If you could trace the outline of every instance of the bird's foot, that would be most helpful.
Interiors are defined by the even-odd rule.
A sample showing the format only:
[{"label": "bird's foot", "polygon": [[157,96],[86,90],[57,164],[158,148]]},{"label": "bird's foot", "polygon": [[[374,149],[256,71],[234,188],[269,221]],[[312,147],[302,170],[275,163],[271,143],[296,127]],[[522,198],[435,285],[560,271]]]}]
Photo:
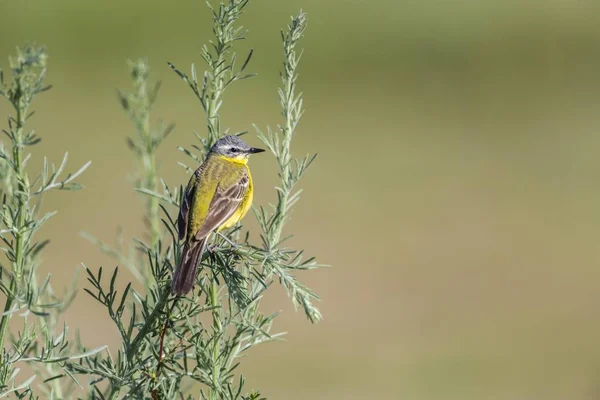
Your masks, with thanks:
[{"label": "bird's foot", "polygon": [[215,244],[210,243],[206,245],[206,251],[209,255],[213,255],[216,251],[218,248],[219,247]]},{"label": "bird's foot", "polygon": [[231,245],[234,248],[238,248],[239,246],[238,244],[232,241],[227,237],[219,232],[217,232],[217,236],[218,235]]}]

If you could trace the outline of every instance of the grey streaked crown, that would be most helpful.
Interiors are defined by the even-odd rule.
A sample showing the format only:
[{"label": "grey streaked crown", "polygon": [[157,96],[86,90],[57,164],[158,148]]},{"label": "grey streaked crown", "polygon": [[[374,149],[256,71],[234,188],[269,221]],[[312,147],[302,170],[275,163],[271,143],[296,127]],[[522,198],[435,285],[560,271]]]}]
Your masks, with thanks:
[{"label": "grey streaked crown", "polygon": [[215,143],[211,148],[211,153],[219,154],[230,157],[233,157],[241,155],[247,155],[260,152],[264,150],[251,147],[242,139],[235,135],[229,135],[221,138],[215,142]]},{"label": "grey streaked crown", "polygon": [[214,145],[212,146],[211,151],[220,154],[227,155],[231,155],[232,151],[232,147],[234,149],[233,153],[245,152],[250,149],[250,146],[244,141],[236,135],[229,135],[223,137],[216,141]]}]

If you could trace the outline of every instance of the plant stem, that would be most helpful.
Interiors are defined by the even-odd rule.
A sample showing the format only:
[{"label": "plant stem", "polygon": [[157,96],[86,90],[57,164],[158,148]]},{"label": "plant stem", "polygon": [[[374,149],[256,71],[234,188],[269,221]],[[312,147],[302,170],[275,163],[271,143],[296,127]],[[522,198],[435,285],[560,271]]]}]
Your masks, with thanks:
[{"label": "plant stem", "polygon": [[220,99],[223,83],[221,77],[216,77],[215,74],[217,66],[222,65],[224,60],[223,54],[220,51],[217,56],[217,61],[211,66],[213,69],[213,78],[211,81],[211,89],[210,98],[207,103],[206,110],[207,122],[209,137],[209,145],[211,146],[220,138],[220,122],[217,108],[219,97]]},{"label": "plant stem", "polygon": [[[273,222],[273,228],[269,240],[269,248],[272,249],[276,246],[280,239],[285,219],[285,211],[287,208],[287,204],[290,188],[288,188],[287,181],[282,178],[282,185],[283,193],[279,193],[279,198],[275,215],[278,217]],[[288,177],[290,173],[290,155],[291,139],[293,131],[291,119],[289,115],[286,115],[286,123],[283,129],[283,139],[280,166],[281,164],[281,177]],[[288,79],[285,92],[288,97],[293,97],[290,95],[292,80]]]},{"label": "plant stem", "polygon": [[[18,211],[17,218],[15,224],[15,259],[13,265],[14,278],[11,283],[11,289],[7,296],[4,313],[10,310],[15,299],[15,295],[20,285],[23,269],[25,263],[24,250],[24,232],[25,218],[27,210],[28,184],[23,172],[22,157],[23,148],[22,143],[23,129],[28,107],[24,100],[19,98],[14,106],[16,110],[16,133],[12,151],[13,155],[13,167],[17,180],[18,191],[15,196],[15,200]],[[7,329],[11,314],[4,314],[0,323],[0,350],[3,351],[5,343]],[[23,85],[20,76],[17,80],[19,88]]]},{"label": "plant stem", "polygon": [[111,389],[107,398],[110,400],[115,399],[118,397],[120,390],[120,385],[112,385],[111,383]]},{"label": "plant stem", "polygon": [[130,362],[136,354],[139,346],[140,346],[147,334],[151,332],[155,322],[160,316],[166,304],[167,304],[170,293],[170,285],[165,285],[162,290],[160,297],[153,310],[146,320],[142,328],[138,332],[138,333],[127,350],[127,357]]},{"label": "plant stem", "polygon": [[222,328],[221,319],[219,308],[218,291],[218,286],[216,282],[216,278],[212,279],[209,295],[209,300],[211,308],[213,308],[212,314],[213,318],[213,334],[212,363],[212,374],[213,386],[209,391],[209,397],[214,400],[218,400],[220,391],[220,367],[219,363],[220,349],[220,341]]},{"label": "plant stem", "polygon": [[28,191],[26,187],[26,178],[23,173],[22,156],[23,149],[22,140],[23,129],[25,122],[25,116],[27,112],[27,106],[19,104],[16,107],[17,115],[16,140],[13,144],[13,160],[16,176],[18,180],[18,192],[16,196],[18,211],[16,225],[15,275],[16,275],[17,287],[20,285],[24,264],[24,235],[23,231],[27,209],[27,201]]},{"label": "plant stem", "polygon": [[10,291],[6,300],[5,306],[2,319],[0,323],[0,364],[4,363],[5,360],[3,359],[4,353],[4,346],[6,334],[8,326],[9,318],[10,318],[7,312],[11,309],[14,298],[12,294],[16,287],[14,278],[11,282]]},{"label": "plant stem", "polygon": [[[151,102],[149,98],[147,77],[148,75],[148,68],[144,61],[144,70],[139,72],[139,77],[136,81],[137,91],[137,97],[141,103],[140,108],[139,120],[137,122],[141,140],[141,144],[144,148],[142,152],[142,161],[144,172],[142,180],[142,186],[147,189],[155,192],[157,188],[156,175],[156,162],[154,141],[150,125],[150,112]],[[147,207],[147,215],[150,226],[150,230],[151,248],[155,249],[160,238],[160,223],[158,215],[159,205],[158,198],[149,197]]]},{"label": "plant stem", "polygon": [[[159,200],[155,197],[149,195],[147,210],[150,224],[151,248],[155,250],[160,239],[160,231],[159,208]],[[148,190],[155,191],[157,190],[156,174],[156,164],[155,153],[144,154],[143,160],[146,178],[146,187]]]},{"label": "plant stem", "polygon": [[[151,332],[153,331],[153,327],[155,323],[159,318],[166,304],[167,304],[170,293],[170,285],[165,285],[155,306],[153,311],[148,317],[136,336],[126,350],[126,355],[128,362],[128,366],[132,365],[133,359],[137,353],[139,347],[143,342],[144,338]],[[108,399],[116,399],[121,389],[121,384],[111,382],[110,391],[108,395]]]},{"label": "plant stem", "polygon": [[301,37],[306,26],[306,13],[301,12],[294,18],[284,39],[284,69],[282,75],[284,87],[280,92],[280,100],[282,107],[282,113],[285,119],[285,124],[281,129],[283,136],[282,144],[279,150],[278,159],[283,190],[278,193],[278,202],[276,207],[275,218],[270,229],[269,248],[274,248],[280,239],[285,219],[289,198],[293,185],[291,181],[291,142],[297,124],[302,114],[301,101],[301,95],[296,98],[295,93],[295,82],[297,78],[296,71],[299,59],[296,55],[295,48],[297,40]]}]

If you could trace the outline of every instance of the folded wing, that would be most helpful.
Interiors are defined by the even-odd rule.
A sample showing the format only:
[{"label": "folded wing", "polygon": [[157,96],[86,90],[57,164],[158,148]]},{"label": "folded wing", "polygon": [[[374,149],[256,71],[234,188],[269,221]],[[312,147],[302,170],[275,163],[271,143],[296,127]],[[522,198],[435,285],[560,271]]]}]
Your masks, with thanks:
[{"label": "folded wing", "polygon": [[237,210],[245,196],[249,186],[249,178],[246,170],[243,170],[240,174],[239,180],[233,184],[226,187],[221,183],[218,184],[208,209],[208,212],[201,227],[195,235],[196,240],[202,239],[218,228],[231,217],[233,213]]}]

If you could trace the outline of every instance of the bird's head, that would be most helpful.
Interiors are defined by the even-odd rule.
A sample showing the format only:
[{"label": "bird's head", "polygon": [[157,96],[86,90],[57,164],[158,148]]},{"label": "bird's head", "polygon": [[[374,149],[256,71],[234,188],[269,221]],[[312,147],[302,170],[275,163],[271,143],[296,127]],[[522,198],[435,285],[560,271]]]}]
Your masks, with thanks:
[{"label": "bird's head", "polygon": [[213,145],[210,151],[211,153],[218,154],[231,159],[245,162],[251,154],[259,153],[265,151],[264,149],[256,148],[250,146],[236,135],[229,135],[221,138]]}]

